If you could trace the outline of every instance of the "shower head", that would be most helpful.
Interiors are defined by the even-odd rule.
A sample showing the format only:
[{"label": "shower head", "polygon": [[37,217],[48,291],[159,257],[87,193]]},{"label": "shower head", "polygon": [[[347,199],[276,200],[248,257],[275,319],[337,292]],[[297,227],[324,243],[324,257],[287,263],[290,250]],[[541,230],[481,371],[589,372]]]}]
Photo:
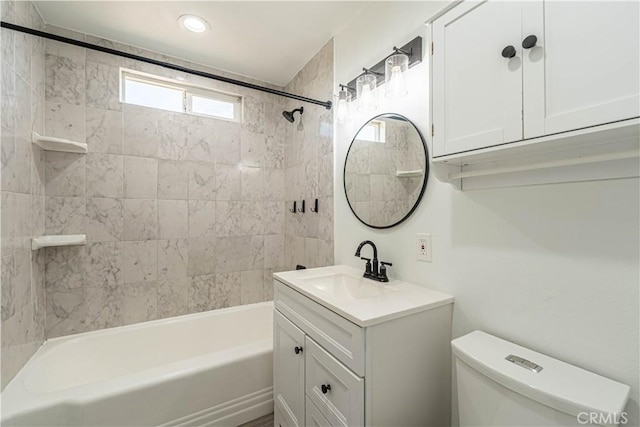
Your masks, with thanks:
[{"label": "shower head", "polygon": [[295,121],[294,113],[298,112],[302,115],[304,111],[304,107],[300,107],[291,111],[283,111],[282,114],[286,120],[292,123]]},{"label": "shower head", "polygon": [[282,114],[285,118],[285,119],[291,123],[295,122],[294,121],[294,119],[293,112],[285,111],[283,111]]}]

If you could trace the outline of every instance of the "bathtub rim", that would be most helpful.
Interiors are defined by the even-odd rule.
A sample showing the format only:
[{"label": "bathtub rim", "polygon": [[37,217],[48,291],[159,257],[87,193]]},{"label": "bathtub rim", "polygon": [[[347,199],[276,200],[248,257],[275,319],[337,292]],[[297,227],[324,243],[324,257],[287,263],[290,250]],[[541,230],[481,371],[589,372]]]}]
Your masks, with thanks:
[{"label": "bathtub rim", "polygon": [[211,353],[201,354],[166,364],[136,371],[132,373],[56,391],[48,392],[34,392],[27,389],[25,381],[29,374],[28,367],[45,354],[68,342],[73,342],[87,336],[108,336],[123,330],[135,330],[148,328],[161,324],[167,324],[207,317],[217,316],[236,311],[247,311],[258,306],[273,306],[273,301],[268,301],[190,314],[104,329],[55,338],[46,341],[27,362],[1,393],[2,409],[0,416],[0,425],[31,412],[43,410],[53,405],[70,406],[79,406],[127,392],[141,390],[156,383],[170,380],[175,377],[187,376],[235,361],[241,361],[257,356],[265,355],[273,352],[273,343],[272,334],[261,340],[214,352],[219,356],[211,360]]},{"label": "bathtub rim", "polygon": [[263,302],[253,303],[194,313],[190,313],[158,319],[151,320],[124,325],[111,327],[56,337],[51,338],[44,341],[42,346],[38,350],[46,343],[51,343],[50,346],[56,345],[60,345],[59,343],[76,340],[88,336],[92,336],[111,335],[124,329],[133,331],[150,327],[160,324],[169,324],[180,323],[189,320],[205,317],[211,317],[231,312],[242,311],[260,306],[270,306],[273,308],[273,301],[265,301]]}]

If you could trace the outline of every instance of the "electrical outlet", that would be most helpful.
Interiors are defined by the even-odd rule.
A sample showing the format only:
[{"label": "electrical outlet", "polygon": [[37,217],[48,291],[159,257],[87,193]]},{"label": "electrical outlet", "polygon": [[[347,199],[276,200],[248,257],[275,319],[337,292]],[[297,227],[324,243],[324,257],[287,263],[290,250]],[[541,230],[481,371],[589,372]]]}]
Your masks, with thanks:
[{"label": "electrical outlet", "polygon": [[418,233],[417,238],[416,259],[420,261],[427,262],[432,262],[432,252],[431,235],[427,233]]}]

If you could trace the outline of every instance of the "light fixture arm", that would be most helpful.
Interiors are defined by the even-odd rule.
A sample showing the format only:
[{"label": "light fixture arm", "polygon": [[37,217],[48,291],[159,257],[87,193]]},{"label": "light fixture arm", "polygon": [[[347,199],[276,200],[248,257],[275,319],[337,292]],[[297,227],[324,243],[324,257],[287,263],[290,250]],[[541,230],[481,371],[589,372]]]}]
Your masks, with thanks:
[{"label": "light fixture arm", "polygon": [[378,72],[371,69],[368,69],[364,67],[362,68],[363,72],[358,77],[362,75],[371,74],[377,76],[384,76],[384,73]]},{"label": "light fixture arm", "polygon": [[350,87],[347,85],[339,84],[340,89],[342,90],[346,90],[352,93],[354,93],[357,91],[354,88]]},{"label": "light fixture arm", "polygon": [[[408,43],[399,48],[395,46],[393,48],[393,53],[389,55],[371,67],[368,68],[364,67],[362,72],[345,85],[339,85],[341,87],[346,86],[351,92],[356,85],[356,80],[364,74],[370,74],[375,75],[378,80],[378,85],[384,82],[385,63],[388,58],[396,54],[404,54],[408,56],[409,60],[408,66],[409,68],[421,62],[423,53],[422,37],[418,36]],[[352,101],[358,98],[354,90]]]},{"label": "light fixture arm", "polygon": [[409,51],[404,50],[395,46],[393,48],[394,53],[391,55],[401,53],[406,55],[410,57],[412,56],[412,49],[409,49]]}]

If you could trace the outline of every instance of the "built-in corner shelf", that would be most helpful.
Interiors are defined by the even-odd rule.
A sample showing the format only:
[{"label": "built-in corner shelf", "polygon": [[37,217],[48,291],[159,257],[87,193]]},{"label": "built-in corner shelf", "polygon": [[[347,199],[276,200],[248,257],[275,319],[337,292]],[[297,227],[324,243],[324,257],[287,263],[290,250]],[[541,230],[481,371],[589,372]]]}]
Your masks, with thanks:
[{"label": "built-in corner shelf", "polygon": [[87,144],[85,143],[77,142],[61,138],[42,136],[35,132],[32,132],[32,142],[44,150],[49,151],[53,151],[73,153],[78,153],[82,154],[87,153]]},{"label": "built-in corner shelf", "polygon": [[423,169],[419,169],[415,170],[400,170],[396,171],[396,177],[403,178],[421,177],[424,173]]},{"label": "built-in corner shelf", "polygon": [[432,170],[441,181],[450,183],[459,189],[465,190],[580,181],[636,177],[640,176],[640,119],[636,118],[608,124],[552,135],[472,151],[433,158]]},{"label": "built-in corner shelf", "polygon": [[86,235],[82,234],[83,235],[59,235],[41,236],[36,238],[32,238],[32,250],[37,250],[44,247],[65,246],[86,245]]}]

